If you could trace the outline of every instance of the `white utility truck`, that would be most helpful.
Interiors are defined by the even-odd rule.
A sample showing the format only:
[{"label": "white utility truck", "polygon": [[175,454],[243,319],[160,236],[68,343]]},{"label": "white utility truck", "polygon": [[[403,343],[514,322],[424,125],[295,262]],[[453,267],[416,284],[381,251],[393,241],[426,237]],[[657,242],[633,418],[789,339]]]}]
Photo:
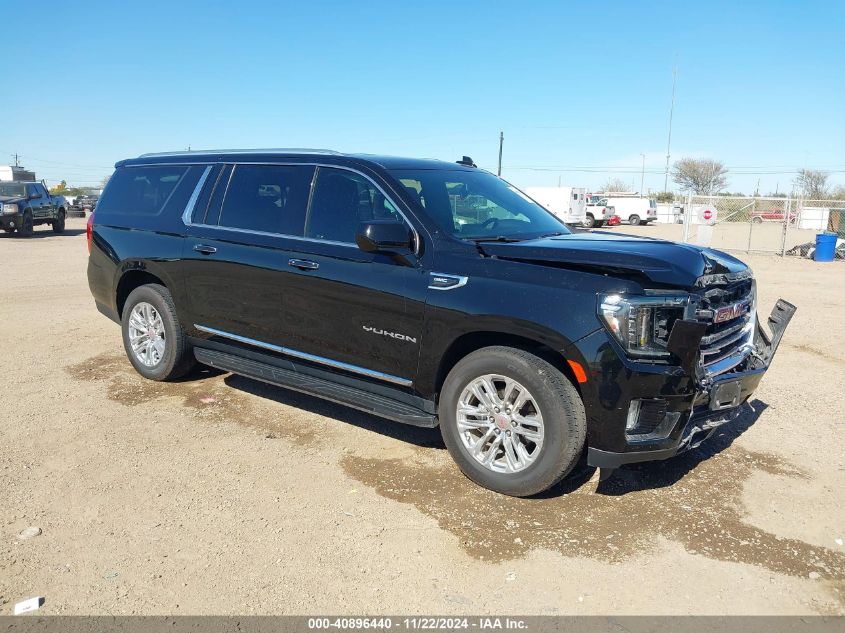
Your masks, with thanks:
[{"label": "white utility truck", "polygon": [[656,200],[646,197],[642,197],[637,194],[622,195],[609,193],[607,194],[595,194],[593,195],[607,200],[607,205],[614,207],[615,213],[620,219],[621,223],[628,223],[632,225],[646,224],[657,220],[657,205]]},{"label": "white utility truck", "polygon": [[585,188],[563,187],[531,187],[525,189],[526,194],[550,211],[567,224],[580,225],[586,220],[586,192]]}]

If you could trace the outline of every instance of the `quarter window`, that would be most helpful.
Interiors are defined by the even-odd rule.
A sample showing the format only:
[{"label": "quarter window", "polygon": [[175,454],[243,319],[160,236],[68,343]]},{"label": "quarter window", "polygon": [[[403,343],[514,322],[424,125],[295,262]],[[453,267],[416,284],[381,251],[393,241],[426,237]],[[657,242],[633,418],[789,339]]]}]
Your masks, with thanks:
[{"label": "quarter window", "polygon": [[305,232],[306,237],[353,244],[359,223],[377,219],[394,219],[402,221],[401,216],[393,205],[370,180],[356,173],[340,169],[321,167],[318,172]]},{"label": "quarter window", "polygon": [[303,235],[307,204],[314,167],[299,165],[237,165],[231,178],[221,212],[219,224],[226,227],[295,236]]},{"label": "quarter window", "polygon": [[98,217],[111,213],[123,215],[158,215],[166,210],[177,215],[182,213],[205,166],[195,165],[163,165],[161,166],[127,167],[116,170],[109,182],[105,193],[97,207]]}]

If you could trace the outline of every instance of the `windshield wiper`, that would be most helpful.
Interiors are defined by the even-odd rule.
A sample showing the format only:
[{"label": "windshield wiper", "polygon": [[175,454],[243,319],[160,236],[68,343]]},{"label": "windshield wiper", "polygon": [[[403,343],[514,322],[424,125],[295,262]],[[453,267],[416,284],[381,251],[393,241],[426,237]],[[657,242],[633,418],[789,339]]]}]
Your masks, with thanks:
[{"label": "windshield wiper", "polygon": [[465,238],[475,243],[492,242],[517,242],[522,241],[527,238],[519,238],[503,236],[489,236],[485,237],[469,238]]},{"label": "windshield wiper", "polygon": [[566,235],[565,233],[561,232],[557,231],[559,232],[553,232],[541,235],[536,239],[540,239],[550,237]]}]

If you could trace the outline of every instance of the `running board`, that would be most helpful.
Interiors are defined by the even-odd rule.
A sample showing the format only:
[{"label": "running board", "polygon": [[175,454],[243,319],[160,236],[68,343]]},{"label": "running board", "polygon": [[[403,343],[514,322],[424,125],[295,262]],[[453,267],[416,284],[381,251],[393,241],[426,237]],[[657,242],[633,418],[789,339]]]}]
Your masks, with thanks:
[{"label": "running board", "polygon": [[247,377],[307,394],[357,409],[361,411],[398,422],[420,427],[434,428],[439,424],[436,416],[394,399],[349,386],[336,383],[330,381],[266,363],[219,351],[195,347],[194,352],[196,358],[200,363]]}]

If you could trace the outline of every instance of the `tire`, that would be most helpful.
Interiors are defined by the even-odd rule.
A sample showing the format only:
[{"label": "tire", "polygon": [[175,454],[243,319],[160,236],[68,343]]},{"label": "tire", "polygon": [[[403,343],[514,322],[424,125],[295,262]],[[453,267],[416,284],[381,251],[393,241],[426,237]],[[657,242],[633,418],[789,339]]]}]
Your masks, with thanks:
[{"label": "tire", "polygon": [[[128,358],[138,373],[151,380],[160,381],[169,381],[182,377],[192,369],[196,364],[192,349],[178,320],[173,300],[167,288],[158,284],[147,284],[137,288],[130,293],[124,305],[122,317],[122,331],[124,347]],[[162,341],[160,346],[142,346],[148,353],[139,355],[133,350],[130,332],[131,325],[149,324],[163,334],[156,339]],[[143,312],[144,305],[148,306],[153,310],[144,318],[137,320],[138,315],[132,315],[137,306]],[[149,365],[142,359],[146,355]],[[156,318],[160,317],[160,325]]]},{"label": "tire", "polygon": [[763,220],[761,217],[757,216],[758,217],[753,217],[751,221],[755,224],[762,224]]},{"label": "tire", "polygon": [[634,214],[629,217],[629,223],[630,225],[635,226],[640,225],[641,221],[641,220],[640,216]]},{"label": "tire", "polygon": [[605,221],[601,220],[602,221],[596,221],[594,224],[595,228],[600,228],[604,226],[605,225]]},{"label": "tire", "polygon": [[[523,350],[494,345],[475,351],[459,361],[447,376],[440,395],[439,412],[441,434],[450,453],[462,472],[478,485],[510,496],[525,497],[543,492],[564,478],[576,465],[585,443],[586,425],[584,406],[575,387],[560,371],[547,362]],[[493,402],[502,405],[499,412],[485,418],[487,407],[474,394],[479,392],[471,387],[472,383],[486,379],[496,392]],[[507,403],[517,404],[521,397],[527,399],[519,410],[521,423],[517,423],[507,412]],[[470,446],[487,436],[478,457],[473,455]],[[458,404],[465,412],[469,410],[483,411],[480,415],[466,414],[459,421]],[[530,430],[541,442],[534,443],[523,434]],[[530,423],[537,418],[537,412],[543,417],[541,427]],[[507,456],[504,442],[512,442],[513,450]],[[486,456],[493,463],[488,466],[478,460]],[[521,464],[512,469],[514,455]],[[486,399],[491,390],[482,393]],[[512,384],[514,391],[507,392]]]},{"label": "tire", "polygon": [[593,215],[594,214],[588,213],[587,212],[586,217],[582,223],[584,227],[589,228],[593,228],[595,225],[595,219]]},{"label": "tire", "polygon": [[18,230],[19,235],[23,237],[28,237],[32,236],[34,231],[34,227],[32,215],[30,211],[26,211],[23,216],[21,226]]},{"label": "tire", "polygon": [[65,211],[60,211],[56,219],[52,223],[52,228],[53,232],[59,234],[64,232],[65,228]]},{"label": "tire", "polygon": [[13,228],[7,228],[3,229],[5,233],[10,234],[12,234],[13,233],[15,229]]}]

